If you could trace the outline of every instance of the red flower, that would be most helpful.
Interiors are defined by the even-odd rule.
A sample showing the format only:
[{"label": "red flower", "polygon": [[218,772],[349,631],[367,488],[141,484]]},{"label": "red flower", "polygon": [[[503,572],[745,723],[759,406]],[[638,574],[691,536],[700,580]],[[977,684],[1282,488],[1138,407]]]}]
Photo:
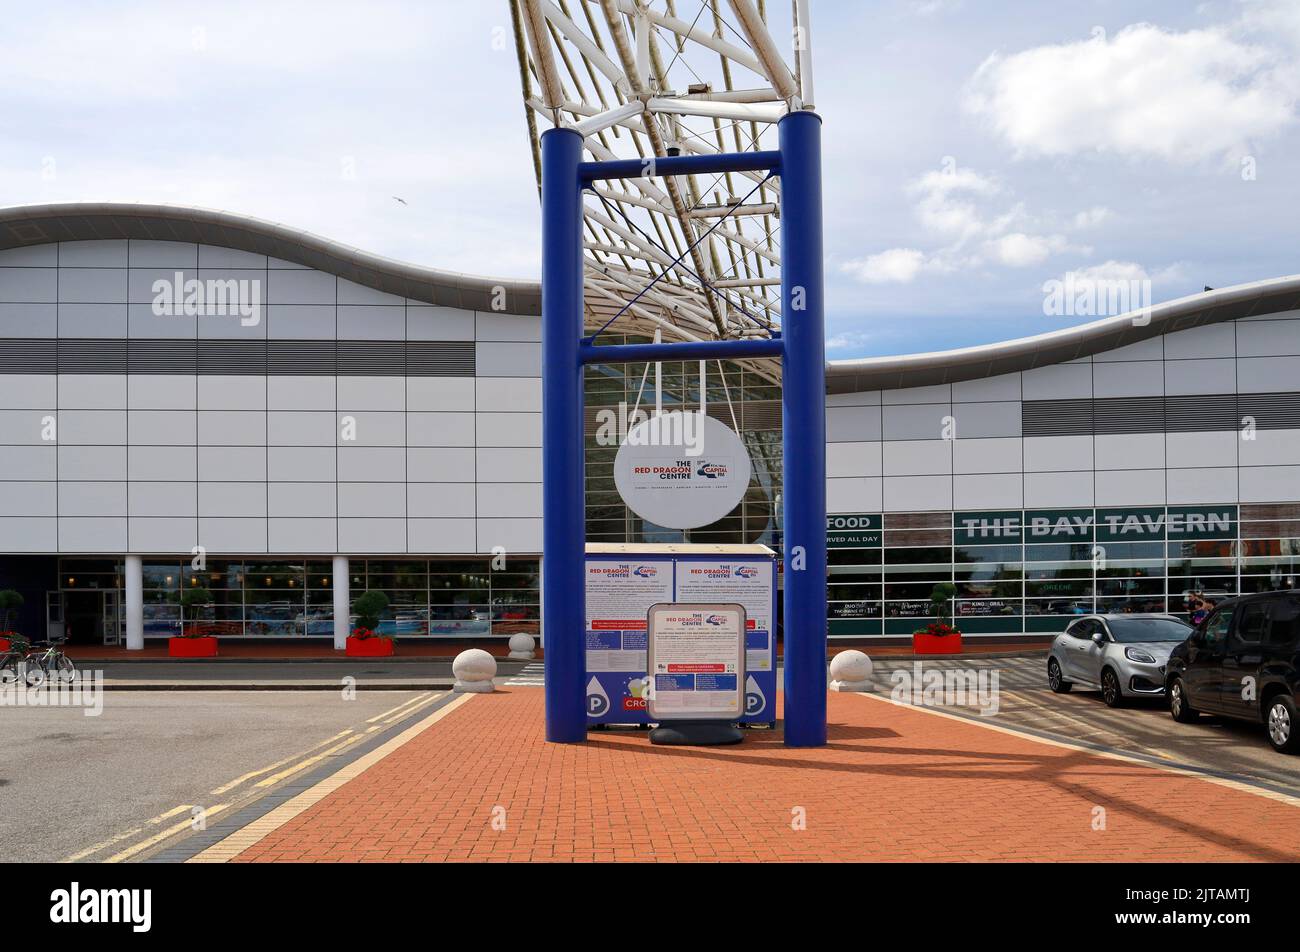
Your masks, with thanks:
[{"label": "red flower", "polygon": [[371,638],[377,637],[376,633],[370,629],[362,627],[357,627],[352,632],[352,637],[358,640],[367,640]]}]

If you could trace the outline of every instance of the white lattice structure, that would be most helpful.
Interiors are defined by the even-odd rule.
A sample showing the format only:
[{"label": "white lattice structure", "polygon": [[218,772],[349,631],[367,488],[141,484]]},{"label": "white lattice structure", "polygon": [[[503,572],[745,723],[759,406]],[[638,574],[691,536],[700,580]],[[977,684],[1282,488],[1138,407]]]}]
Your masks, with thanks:
[{"label": "white lattice structure", "polygon": [[[590,160],[634,159],[649,160],[656,156],[775,150],[777,121],[789,111],[813,107],[808,0],[799,0],[781,9],[747,0],[510,0],[535,168],[540,176],[539,134],[553,124],[579,129]],[[599,182],[585,200],[586,300],[588,329],[597,330],[618,314],[613,331],[650,335],[660,329],[666,341],[763,336],[780,327],[780,181],[760,171],[730,174],[640,178]]]}]

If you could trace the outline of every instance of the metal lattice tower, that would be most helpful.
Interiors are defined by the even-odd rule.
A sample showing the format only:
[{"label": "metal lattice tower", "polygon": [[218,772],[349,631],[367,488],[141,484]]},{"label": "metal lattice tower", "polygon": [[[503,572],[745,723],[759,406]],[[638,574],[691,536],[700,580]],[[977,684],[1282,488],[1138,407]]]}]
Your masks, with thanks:
[{"label": "metal lattice tower", "polygon": [[[555,126],[575,128],[583,136],[584,160],[640,160],[652,174],[654,157],[753,152],[776,148],[776,124],[787,112],[813,108],[808,0],[797,0],[782,12],[789,18],[769,24],[766,3],[738,0],[510,0],[534,165],[540,186],[540,131]],[[595,183],[585,196],[583,220],[586,327],[596,331],[617,315],[616,331],[647,336],[660,329],[665,340],[766,337],[781,326],[781,193],[779,180],[759,171],[661,177],[647,176]]]}]

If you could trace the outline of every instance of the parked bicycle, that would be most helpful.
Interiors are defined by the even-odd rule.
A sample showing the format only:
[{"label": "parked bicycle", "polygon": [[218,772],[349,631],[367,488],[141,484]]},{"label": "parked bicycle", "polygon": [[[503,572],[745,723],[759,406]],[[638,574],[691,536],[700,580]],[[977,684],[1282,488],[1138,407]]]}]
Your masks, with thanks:
[{"label": "parked bicycle", "polygon": [[24,658],[27,668],[27,683],[33,683],[33,671],[40,671],[40,678],[53,677],[62,682],[72,682],[76,676],[76,667],[72,660],[62,650],[63,640],[50,640],[41,648],[28,652]]},{"label": "parked bicycle", "polygon": [[31,686],[42,684],[48,675],[39,662],[28,661],[32,654],[30,643],[25,640],[11,637],[9,650],[0,653],[0,684],[12,684],[22,681]]}]

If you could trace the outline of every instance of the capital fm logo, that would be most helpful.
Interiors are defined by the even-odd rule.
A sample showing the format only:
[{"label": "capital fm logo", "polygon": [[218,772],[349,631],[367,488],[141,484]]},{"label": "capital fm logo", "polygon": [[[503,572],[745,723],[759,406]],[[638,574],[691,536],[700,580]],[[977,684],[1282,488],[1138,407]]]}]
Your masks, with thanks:
[{"label": "capital fm logo", "polygon": [[740,566],[735,569],[734,575],[739,578],[750,579],[757,577],[759,573],[756,567],[750,566]]},{"label": "capital fm logo", "polygon": [[708,616],[704,619],[706,624],[717,626],[725,625],[727,621],[726,616],[719,614],[713,614]]},{"label": "capital fm logo", "polygon": [[696,475],[711,479],[716,479],[720,477],[726,477],[728,473],[728,466],[724,463],[711,463],[704,461],[698,465]]},{"label": "capital fm logo", "polygon": [[643,565],[636,568],[633,572],[634,575],[643,578],[653,578],[657,577],[658,571],[657,567]]}]

